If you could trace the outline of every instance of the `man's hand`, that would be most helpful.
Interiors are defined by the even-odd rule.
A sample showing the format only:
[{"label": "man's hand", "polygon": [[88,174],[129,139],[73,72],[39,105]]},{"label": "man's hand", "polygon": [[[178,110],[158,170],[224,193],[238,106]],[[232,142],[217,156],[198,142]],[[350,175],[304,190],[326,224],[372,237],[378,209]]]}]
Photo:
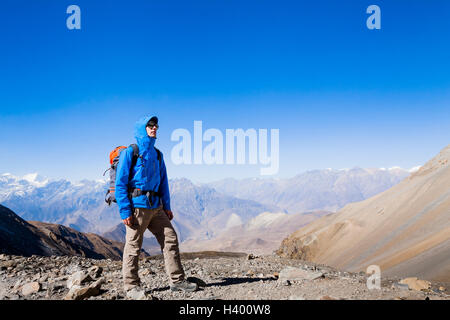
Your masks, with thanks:
[{"label": "man's hand", "polygon": [[168,210],[164,209],[164,210],[167,215],[170,221],[171,220],[173,219],[173,214],[171,210]]},{"label": "man's hand", "polygon": [[132,213],[132,215],[125,219],[123,219],[123,223],[128,226],[131,227],[133,227],[135,223],[134,215]]}]

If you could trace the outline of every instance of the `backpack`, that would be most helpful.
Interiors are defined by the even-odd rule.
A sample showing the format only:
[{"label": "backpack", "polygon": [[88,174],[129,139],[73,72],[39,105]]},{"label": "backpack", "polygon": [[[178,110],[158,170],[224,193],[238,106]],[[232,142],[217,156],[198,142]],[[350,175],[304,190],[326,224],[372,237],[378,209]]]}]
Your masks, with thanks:
[{"label": "backpack", "polygon": [[[119,162],[119,158],[122,151],[128,148],[124,146],[119,146],[112,150],[109,155],[110,167],[103,173],[103,177],[107,171],[110,171],[109,187],[106,193],[105,198],[105,202],[110,206],[112,202],[116,202],[115,193],[115,188],[117,167]],[[130,176],[131,174],[131,170],[136,164],[138,158],[142,156],[139,155],[139,148],[136,144],[132,144],[129,146],[133,148],[132,162],[130,169]],[[154,147],[157,154],[157,158],[159,163],[161,167],[161,151]]]}]

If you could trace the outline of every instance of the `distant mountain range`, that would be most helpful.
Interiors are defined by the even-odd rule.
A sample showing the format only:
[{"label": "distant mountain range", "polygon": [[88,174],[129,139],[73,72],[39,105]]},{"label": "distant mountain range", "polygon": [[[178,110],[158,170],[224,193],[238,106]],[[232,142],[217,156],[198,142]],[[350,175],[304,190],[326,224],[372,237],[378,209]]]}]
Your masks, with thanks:
[{"label": "distant mountain range", "polygon": [[284,240],[279,249],[280,254],[289,257],[293,257],[333,266],[351,271],[365,271],[369,265],[379,265],[383,276],[413,276],[431,280],[450,282],[450,144],[417,171],[401,182],[388,190],[363,201],[346,205],[343,209],[336,213],[325,216],[299,229]]},{"label": "distant mountain range", "polygon": [[[51,180],[45,179],[36,174],[19,177],[3,173],[0,177],[0,203],[10,208],[25,220],[34,220],[65,225],[80,231],[102,234],[110,231],[122,223],[115,203],[109,208],[103,200],[108,184],[104,181],[92,181],[84,180],[78,183],[72,183],[66,180]],[[194,237],[203,238],[211,238],[228,223],[228,219],[233,213],[237,213],[243,222],[265,211],[280,211],[281,209],[272,205],[263,205],[254,201],[241,199],[219,193],[212,188],[204,186],[197,186],[186,179],[174,179],[169,182],[171,193],[171,205],[176,217],[173,222],[181,240]]]},{"label": "distant mountain range", "polygon": [[[409,171],[398,168],[386,169],[366,169],[355,168],[348,170],[318,170],[306,172],[289,179],[280,180],[274,179],[228,179],[201,185],[197,185],[186,179],[169,179],[172,209],[175,215],[173,222],[181,241],[194,240],[202,241],[214,238],[228,229],[243,225],[264,212],[289,214],[318,211],[334,211],[351,202],[359,201],[390,188],[409,175]],[[107,187],[107,182],[102,180],[95,181],[85,180],[75,183],[65,180],[52,180],[36,174],[30,174],[20,177],[5,173],[0,176],[0,203],[11,209],[24,219],[64,225],[79,231],[105,234],[116,240],[123,239],[119,232],[122,222],[118,213],[118,207],[114,203],[110,208],[105,204],[104,197]],[[152,252],[156,243],[154,238],[151,246]],[[152,238],[151,234],[147,232],[146,236]]]},{"label": "distant mountain range", "polygon": [[120,219],[116,207],[108,207],[103,200],[106,189],[106,183],[103,181],[94,181],[84,180],[77,183],[72,183],[66,180],[50,180],[42,177],[36,174],[32,174],[22,177],[18,177],[8,174],[0,175],[0,203],[14,211],[25,220],[32,220],[60,224],[73,228],[79,231],[101,233],[101,231],[116,225]]},{"label": "distant mountain range", "polygon": [[420,168],[417,167],[407,170],[396,167],[388,169],[364,169],[356,167],[355,168],[338,170],[330,169],[308,171],[289,179],[271,179],[253,178],[238,180],[230,178],[205,184],[224,194],[240,198],[253,200],[266,205],[275,205],[291,213],[295,213],[320,210],[337,211],[348,203],[361,201],[388,189],[395,185],[415,171]]}]

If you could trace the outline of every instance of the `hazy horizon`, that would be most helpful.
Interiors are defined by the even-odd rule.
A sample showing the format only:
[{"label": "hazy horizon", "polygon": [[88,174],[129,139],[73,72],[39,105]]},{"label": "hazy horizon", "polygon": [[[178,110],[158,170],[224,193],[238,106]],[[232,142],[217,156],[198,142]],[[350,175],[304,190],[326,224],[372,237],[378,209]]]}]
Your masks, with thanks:
[{"label": "hazy horizon", "polygon": [[[193,184],[205,184],[220,181],[226,179],[244,180],[245,179],[259,179],[263,180],[265,179],[284,180],[291,179],[297,176],[308,172],[329,170],[334,171],[347,171],[355,169],[372,170],[394,170],[398,169],[407,172],[411,173],[419,169],[422,165],[414,166],[410,168],[403,168],[398,166],[394,166],[387,168],[365,168],[360,166],[356,166],[349,168],[321,168],[311,169],[304,171],[299,172],[291,176],[285,177],[260,176],[238,177],[226,177],[219,179],[208,180],[202,181],[196,180],[185,176],[181,176],[171,177],[169,173],[169,180],[182,179],[186,179],[190,180]],[[29,181],[34,179],[34,175],[45,180],[47,179],[52,181],[63,180],[69,181],[73,184],[79,183],[84,180],[91,181],[109,181],[109,176],[108,174],[103,177],[96,179],[87,178],[83,178],[78,180],[73,180],[66,177],[59,177],[43,175],[38,172],[30,172],[23,174],[16,174],[12,172],[0,172],[0,176],[4,176],[9,175]]]}]

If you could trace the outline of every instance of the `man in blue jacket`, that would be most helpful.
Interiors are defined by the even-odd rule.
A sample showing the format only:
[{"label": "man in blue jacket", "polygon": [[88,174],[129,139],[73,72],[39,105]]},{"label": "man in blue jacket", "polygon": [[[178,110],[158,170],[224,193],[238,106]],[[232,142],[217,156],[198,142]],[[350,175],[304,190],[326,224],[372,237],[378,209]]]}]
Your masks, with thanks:
[{"label": "man in blue jacket", "polygon": [[170,205],[170,196],[166,169],[162,153],[154,147],[158,127],[158,118],[148,116],[139,120],[135,126],[135,136],[140,155],[134,159],[135,163],[133,166],[133,148],[129,147],[120,154],[119,163],[117,169],[115,196],[120,211],[120,215],[126,227],[126,241],[123,256],[123,264],[122,268],[124,288],[128,296],[133,297],[139,296],[144,298],[145,292],[141,286],[138,274],[138,262],[143,240],[143,234],[147,228],[154,234],[163,251],[166,270],[170,280],[172,291],[193,291],[197,290],[197,285],[186,281],[184,272],[181,262],[177,235],[170,221],[173,217]]}]

